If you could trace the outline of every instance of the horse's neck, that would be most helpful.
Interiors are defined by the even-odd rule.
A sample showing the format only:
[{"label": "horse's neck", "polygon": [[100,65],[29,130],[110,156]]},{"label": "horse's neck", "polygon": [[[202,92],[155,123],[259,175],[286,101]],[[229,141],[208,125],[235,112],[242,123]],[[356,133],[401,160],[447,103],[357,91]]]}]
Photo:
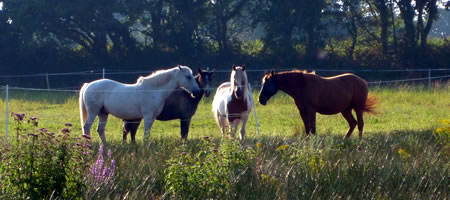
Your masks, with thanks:
[{"label": "horse's neck", "polygon": [[153,77],[154,80],[148,79],[150,80],[145,80],[141,83],[140,87],[146,89],[153,89],[163,91],[168,91],[168,92],[173,90],[177,87],[177,83],[175,79],[172,77],[174,77],[173,74],[165,74],[157,77]]},{"label": "horse's neck", "polygon": [[[199,95],[195,96],[193,99],[197,102],[198,102],[202,99],[204,92],[204,88],[202,87],[200,87],[200,75],[196,75],[194,78],[199,87],[200,90]],[[188,93],[187,91],[183,91],[183,92]],[[191,95],[190,93],[189,95]]]},{"label": "horse's neck", "polygon": [[302,83],[300,83],[304,81],[300,80],[305,77],[303,76],[302,76],[298,73],[279,73],[281,74],[276,74],[277,85],[280,90],[286,93],[291,96],[294,96],[299,89],[303,88]]}]

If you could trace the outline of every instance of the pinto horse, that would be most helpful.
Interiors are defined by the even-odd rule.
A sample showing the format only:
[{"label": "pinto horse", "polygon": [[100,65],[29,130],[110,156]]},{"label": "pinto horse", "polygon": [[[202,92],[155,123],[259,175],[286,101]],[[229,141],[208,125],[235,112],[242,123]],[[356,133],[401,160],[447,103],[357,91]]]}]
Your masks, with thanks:
[{"label": "pinto horse", "polygon": [[[164,103],[164,106],[161,112],[156,119],[161,121],[165,121],[177,119],[180,119],[181,138],[186,139],[188,135],[190,122],[192,117],[195,113],[197,109],[198,105],[204,94],[206,97],[210,97],[210,85],[212,78],[213,74],[215,70],[210,71],[198,69],[198,74],[194,78],[199,86],[200,90],[199,95],[197,95],[193,98],[189,92],[181,90],[177,90],[171,93]],[[140,123],[141,119],[135,119],[133,120],[123,120],[123,141],[126,142],[127,134],[130,132],[132,142],[135,143],[135,136]]]},{"label": "pinto horse", "polygon": [[140,77],[135,84],[124,84],[108,79],[103,79],[84,84],[80,91],[79,99],[81,122],[83,129],[83,134],[90,135],[90,129],[97,115],[99,119],[98,127],[97,131],[101,139],[103,144],[106,144],[106,139],[104,134],[108,116],[110,114],[121,119],[139,119],[144,118],[144,125],[145,127],[144,138],[149,135],[153,123],[155,119],[161,112],[166,98],[177,88],[181,87],[193,94],[195,96],[199,95],[199,89],[198,85],[195,81],[190,68],[186,66],[179,66],[165,70],[160,70],[146,77]]},{"label": "pinto horse", "polygon": [[240,140],[243,140],[246,132],[245,128],[247,123],[249,114],[251,110],[253,101],[251,94],[248,89],[247,75],[245,71],[246,65],[240,66],[233,65],[230,80],[230,82],[226,82],[221,84],[218,88],[214,97],[213,104],[213,108],[214,116],[221,130],[222,134],[224,134],[227,127],[228,127],[234,138],[238,126],[242,121],[242,125],[240,131]]},{"label": "pinto horse", "polygon": [[[362,136],[364,124],[363,117],[363,112],[375,113],[375,107],[377,100],[375,96],[368,96],[368,86],[366,81],[356,75],[349,73],[339,75],[331,77],[322,77],[315,74],[297,70],[276,73],[272,70],[270,73],[266,73],[262,80],[262,87],[259,96],[259,101],[262,105],[266,105],[267,101],[280,90],[291,96],[294,100],[304,123],[305,129],[307,135],[316,133],[316,113],[329,115],[341,113],[347,121],[350,127],[345,137],[349,139],[356,125],[358,125],[360,140]],[[355,110],[357,121],[352,114],[352,110]]]}]

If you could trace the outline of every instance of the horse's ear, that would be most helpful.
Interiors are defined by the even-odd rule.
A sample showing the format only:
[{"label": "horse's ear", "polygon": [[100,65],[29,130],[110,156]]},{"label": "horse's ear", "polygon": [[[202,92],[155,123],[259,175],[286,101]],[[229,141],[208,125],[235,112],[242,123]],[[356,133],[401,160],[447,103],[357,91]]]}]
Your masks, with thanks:
[{"label": "horse's ear", "polygon": [[235,71],[236,69],[236,65],[234,63],[232,66],[232,70]]},{"label": "horse's ear", "polygon": [[242,70],[245,71],[246,67],[245,63],[243,66],[242,64]]},{"label": "horse's ear", "polygon": [[270,74],[272,77],[275,73],[273,69],[272,69],[270,73]]},{"label": "horse's ear", "polygon": [[182,69],[181,65],[178,65],[178,68],[182,71],[183,71],[183,67]]}]

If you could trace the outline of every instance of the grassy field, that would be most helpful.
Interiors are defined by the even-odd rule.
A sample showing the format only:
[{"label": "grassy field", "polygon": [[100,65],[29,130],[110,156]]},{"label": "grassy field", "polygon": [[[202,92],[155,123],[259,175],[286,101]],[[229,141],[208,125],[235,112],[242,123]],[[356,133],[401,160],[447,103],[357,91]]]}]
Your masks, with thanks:
[{"label": "grassy field", "polygon": [[[122,144],[121,120],[110,117],[106,128],[107,148],[112,150],[112,157],[117,163],[114,181],[101,187],[90,187],[84,194],[84,198],[137,199],[193,198],[260,199],[421,199],[449,199],[449,169],[450,145],[448,140],[435,133],[436,129],[450,126],[446,120],[450,120],[450,83],[437,85],[432,90],[420,85],[400,85],[369,88],[370,92],[376,95],[380,101],[378,108],[379,115],[365,115],[365,126],[364,139],[359,143],[356,130],[350,140],[343,140],[348,124],[341,115],[317,115],[317,135],[310,138],[305,137],[303,125],[299,114],[290,97],[281,92],[271,99],[265,107],[256,102],[256,107],[261,137],[257,136],[254,113],[250,115],[245,142],[237,143],[228,139],[223,139],[213,117],[211,109],[212,95],[201,102],[191,124],[188,141],[180,141],[179,121],[162,122],[157,121],[152,128],[149,143],[143,143],[143,129],[141,125],[136,137],[138,145]],[[18,112],[39,118],[39,126],[57,132],[68,122],[73,124],[72,135],[81,135],[77,97],[75,93],[31,92],[12,91],[10,95],[9,112]],[[5,143],[5,114],[0,116],[0,142]],[[92,143],[96,150],[99,145],[99,138],[92,127]],[[15,137],[15,122],[10,119],[9,138]],[[92,156],[91,163],[95,162],[96,152]],[[1,106],[0,113],[5,113],[5,108]],[[0,105],[5,105],[4,97]]]}]

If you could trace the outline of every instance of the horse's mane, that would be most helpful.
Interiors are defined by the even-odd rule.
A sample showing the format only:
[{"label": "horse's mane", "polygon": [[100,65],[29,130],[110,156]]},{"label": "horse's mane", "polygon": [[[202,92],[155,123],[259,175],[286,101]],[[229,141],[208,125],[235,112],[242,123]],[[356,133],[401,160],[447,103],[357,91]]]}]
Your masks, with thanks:
[{"label": "horse's mane", "polygon": [[140,76],[137,80],[137,84],[142,84],[144,81],[149,80],[151,79],[155,81],[155,84],[159,84],[160,82],[169,80],[168,77],[172,75],[171,71],[172,72],[178,68],[179,67],[183,67],[184,69],[188,69],[184,67],[186,66],[178,66],[168,69],[164,69],[156,71],[149,75],[144,77],[142,76]]},{"label": "horse's mane", "polygon": [[309,72],[306,70],[302,70],[296,69],[294,70],[282,72],[279,73],[296,73],[307,74],[311,74],[315,75],[315,71]]},{"label": "horse's mane", "polygon": [[[248,84],[248,78],[247,74],[245,70],[242,70],[243,76],[243,78],[246,83],[244,84]],[[231,76],[230,81],[231,82],[233,81],[231,80],[232,78]],[[237,66],[241,68],[243,67]],[[236,73],[235,71],[234,73]]]},{"label": "horse's mane", "polygon": [[[292,75],[303,74],[316,75],[315,71],[308,72],[307,70],[302,70],[296,69],[294,70],[288,71],[284,71],[276,73],[276,74],[283,75]],[[271,73],[266,73],[263,78],[263,79],[268,78],[271,76]]]}]

